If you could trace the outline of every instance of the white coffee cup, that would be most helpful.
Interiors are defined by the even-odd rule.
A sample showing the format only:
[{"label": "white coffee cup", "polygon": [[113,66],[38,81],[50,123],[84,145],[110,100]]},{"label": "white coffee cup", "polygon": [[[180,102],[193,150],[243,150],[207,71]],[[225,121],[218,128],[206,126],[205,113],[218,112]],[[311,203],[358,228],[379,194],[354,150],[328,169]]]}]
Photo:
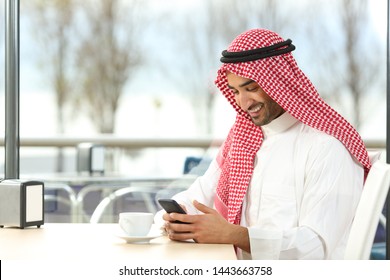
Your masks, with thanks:
[{"label": "white coffee cup", "polygon": [[127,235],[132,236],[146,236],[149,232],[153,223],[153,220],[154,216],[152,213],[142,212],[123,212],[119,214],[119,224],[122,229]]}]

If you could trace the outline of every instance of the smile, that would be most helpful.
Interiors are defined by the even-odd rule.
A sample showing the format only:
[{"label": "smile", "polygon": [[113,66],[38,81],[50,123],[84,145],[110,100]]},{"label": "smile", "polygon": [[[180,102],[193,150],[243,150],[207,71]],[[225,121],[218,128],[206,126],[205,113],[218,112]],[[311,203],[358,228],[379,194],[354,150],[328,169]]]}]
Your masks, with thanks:
[{"label": "smile", "polygon": [[247,111],[251,117],[255,117],[259,112],[262,109],[263,105],[264,104],[258,104],[254,106],[249,108]]}]

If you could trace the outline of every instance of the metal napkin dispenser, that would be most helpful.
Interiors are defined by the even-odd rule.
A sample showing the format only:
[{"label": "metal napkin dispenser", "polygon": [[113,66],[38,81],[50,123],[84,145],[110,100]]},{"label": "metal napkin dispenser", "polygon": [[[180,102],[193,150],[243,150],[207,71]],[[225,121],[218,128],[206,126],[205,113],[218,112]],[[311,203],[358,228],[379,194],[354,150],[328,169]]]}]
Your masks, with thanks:
[{"label": "metal napkin dispenser", "polygon": [[35,226],[39,227],[44,224],[44,183],[37,181],[25,181],[17,179],[7,179],[0,182],[0,227],[6,226],[23,228],[31,226]]},{"label": "metal napkin dispenser", "polygon": [[90,174],[95,173],[99,173],[104,174],[105,166],[105,148],[102,144],[88,143],[80,143],[77,148],[77,171],[81,173],[86,172]]}]

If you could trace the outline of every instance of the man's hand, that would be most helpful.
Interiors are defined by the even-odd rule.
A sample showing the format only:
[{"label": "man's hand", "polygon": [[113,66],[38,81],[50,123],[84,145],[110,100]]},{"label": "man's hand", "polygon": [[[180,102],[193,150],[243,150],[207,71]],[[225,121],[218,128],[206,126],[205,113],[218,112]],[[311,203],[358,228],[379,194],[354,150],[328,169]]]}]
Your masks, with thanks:
[{"label": "man's hand", "polygon": [[[250,250],[248,233],[247,228],[240,226],[231,224],[227,221],[215,210],[195,200],[193,203],[196,209],[205,214],[196,215],[178,214],[179,213],[164,214],[163,218],[166,221],[165,228],[170,239],[180,241],[192,239],[200,243],[208,243],[233,244],[247,251]],[[187,223],[185,224],[174,223],[174,221],[179,221]]]}]

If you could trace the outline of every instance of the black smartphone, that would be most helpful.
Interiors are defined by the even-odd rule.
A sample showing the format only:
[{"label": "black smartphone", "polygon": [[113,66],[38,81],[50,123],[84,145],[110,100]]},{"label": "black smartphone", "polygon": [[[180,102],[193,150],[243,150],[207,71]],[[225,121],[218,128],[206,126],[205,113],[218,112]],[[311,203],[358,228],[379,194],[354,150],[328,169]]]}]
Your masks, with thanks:
[{"label": "black smartphone", "polygon": [[167,213],[173,213],[173,212],[182,214],[186,214],[185,210],[174,200],[172,199],[159,199],[158,202]]},{"label": "black smartphone", "polygon": [[[187,214],[186,212],[175,200],[171,199],[158,199],[158,201],[162,208],[168,213],[174,213]],[[178,223],[183,223],[185,222],[177,221],[175,222]]]}]

